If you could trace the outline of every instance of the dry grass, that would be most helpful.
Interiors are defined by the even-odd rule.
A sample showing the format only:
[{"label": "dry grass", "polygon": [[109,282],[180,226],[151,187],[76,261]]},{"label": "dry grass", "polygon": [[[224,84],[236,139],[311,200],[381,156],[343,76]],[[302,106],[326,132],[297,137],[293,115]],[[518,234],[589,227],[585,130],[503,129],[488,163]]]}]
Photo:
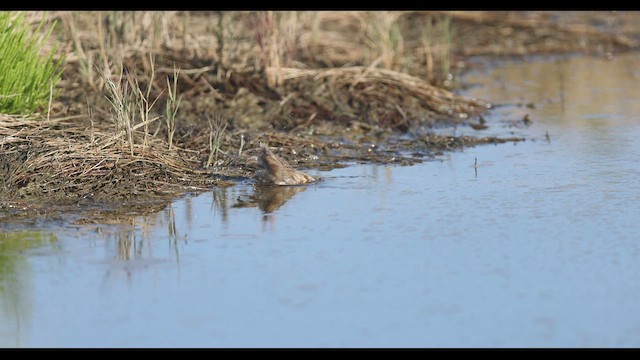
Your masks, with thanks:
[{"label": "dry grass", "polygon": [[447,78],[451,72],[451,47],[453,35],[452,33],[451,18],[448,16],[441,16],[439,17],[428,15],[420,38],[424,55],[424,61],[426,68],[426,77],[429,79],[436,79],[435,64],[439,63],[441,67],[441,74]]},{"label": "dry grass", "polygon": [[403,14],[403,12],[391,11],[393,12],[369,12],[359,14],[360,25],[364,30],[362,37],[369,51],[369,62],[372,64],[380,62],[383,67],[387,69],[398,69],[402,67],[402,63],[408,54],[404,54],[404,45],[403,38],[398,24],[398,20]]},{"label": "dry grass", "polygon": [[[492,106],[488,103],[480,100],[461,97],[441,88],[436,87],[421,79],[398,71],[368,67],[349,67],[345,68],[322,70],[305,70],[289,68],[283,68],[279,69],[284,81],[304,81],[310,78],[317,82],[328,79],[337,86],[348,86],[353,90],[358,84],[365,88],[367,92],[378,96],[388,95],[392,92],[400,92],[406,95],[413,97],[422,103],[427,108],[438,114],[448,116],[453,115],[459,118],[467,118],[470,114],[482,112]],[[268,75],[273,69],[267,68]]]},{"label": "dry grass", "polygon": [[220,153],[227,155],[221,148],[226,132],[225,134],[228,124],[228,123],[221,115],[216,115],[213,120],[209,119],[208,121],[210,129],[209,138],[209,146],[210,152],[205,166],[206,168],[218,162],[217,161]]},{"label": "dry grass", "polygon": [[[108,93],[108,99],[112,107],[113,113],[112,117],[116,130],[116,137],[128,143],[132,156],[134,153],[134,147],[136,139],[133,132],[142,127],[144,131],[141,131],[142,141],[142,149],[146,148],[149,140],[149,125],[160,118],[159,116],[152,116],[151,112],[157,99],[150,101],[151,86],[148,86],[147,90],[143,91],[140,86],[138,80],[129,73],[125,73],[124,69],[121,67],[117,80],[110,72],[110,68],[106,68],[103,76],[107,85]],[[151,70],[150,81],[153,83],[154,73],[152,64]],[[177,104],[170,98],[168,106],[176,106]],[[175,111],[168,115],[173,121],[175,117]],[[169,134],[173,135],[170,128]],[[171,147],[171,141],[168,146]]]},{"label": "dry grass", "polygon": [[[410,37],[406,42],[407,17],[413,12],[278,12],[268,11],[251,13],[241,12],[211,12],[207,13],[173,12],[91,12],[81,13],[59,12],[54,15],[62,20],[67,48],[73,50],[67,62],[79,63],[86,80],[93,88],[102,89],[99,77],[95,72],[95,64],[115,66],[129,58],[148,53],[157,55],[169,52],[180,54],[182,58],[210,58],[220,66],[215,67],[219,79],[229,75],[224,72],[231,70],[236,72],[253,71],[268,68],[276,69],[267,76],[268,86],[278,86],[283,83],[277,70],[281,67],[338,67],[346,65],[370,66],[374,62],[385,68],[419,73],[422,65],[414,61],[425,51],[425,44]],[[434,38],[432,54],[443,54],[441,40]],[[440,62],[436,55],[432,61]],[[183,69],[189,68],[178,64]]]},{"label": "dry grass", "polygon": [[282,76],[279,70],[283,67],[291,65],[295,57],[299,42],[298,39],[302,29],[298,20],[298,12],[279,12],[267,11],[267,12],[254,14],[252,21],[254,25],[256,40],[259,46],[262,60],[264,66],[273,69],[267,76],[267,81],[269,86],[282,86]]},{"label": "dry grass", "polygon": [[205,188],[216,183],[203,171],[198,171],[198,162],[189,151],[166,152],[167,144],[158,138],[151,138],[146,148],[139,144],[133,144],[134,154],[129,151],[130,147],[119,142],[117,137],[107,129],[95,129],[86,121],[76,118],[35,121],[29,118],[0,116],[0,150],[2,154],[2,199],[29,197],[29,195],[46,196],[51,199],[114,198],[122,197],[129,198],[142,194],[149,195],[168,195],[190,188]]},{"label": "dry grass", "polygon": [[171,150],[173,145],[173,138],[175,133],[176,127],[176,115],[178,111],[180,105],[181,99],[177,94],[178,85],[177,83],[179,75],[179,69],[174,68],[173,77],[173,87],[168,77],[167,78],[168,97],[165,109],[165,118],[167,129],[167,135],[168,149]]},{"label": "dry grass", "polygon": [[[466,56],[482,54],[501,55],[522,55],[530,53],[579,52],[594,53],[613,52],[622,50],[637,49],[640,43],[637,39],[640,32],[637,12],[592,12],[578,11],[564,12],[560,15],[554,12],[536,11],[521,12],[517,11],[480,11],[474,12],[452,11],[442,13],[452,18],[458,30],[458,36],[452,40],[458,47],[460,53]],[[484,27],[484,37],[493,41],[464,41],[479,29]]]}]

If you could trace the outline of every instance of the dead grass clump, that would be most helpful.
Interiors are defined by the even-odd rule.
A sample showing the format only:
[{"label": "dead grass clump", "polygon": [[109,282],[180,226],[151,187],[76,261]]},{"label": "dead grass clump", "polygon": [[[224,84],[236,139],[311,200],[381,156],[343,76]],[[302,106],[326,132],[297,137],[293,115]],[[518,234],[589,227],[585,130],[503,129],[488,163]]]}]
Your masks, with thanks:
[{"label": "dead grass clump", "polygon": [[71,118],[34,121],[27,118],[12,117],[1,115],[0,120],[0,157],[4,171],[0,197],[5,200],[33,197],[46,197],[51,200],[60,200],[133,198],[140,195],[151,196],[161,196],[172,195],[190,189],[204,189],[217,183],[205,172],[197,170],[200,164],[192,152],[176,150],[167,153],[167,144],[162,140],[152,137],[143,152],[142,144],[134,144],[134,155],[127,144],[121,144],[110,130],[94,128],[89,122],[78,118]]},{"label": "dead grass clump", "polygon": [[[290,104],[285,113],[297,112],[301,122],[297,126],[311,123],[317,115],[318,120],[352,121],[358,118],[379,126],[396,130],[407,131],[413,126],[432,122],[440,118],[454,123],[463,122],[471,115],[478,114],[490,108],[490,104],[480,100],[467,98],[456,95],[444,89],[433,86],[424,80],[398,71],[368,67],[347,67],[338,69],[320,70],[307,70],[287,68],[280,69],[288,93],[296,99],[285,102]],[[273,70],[268,67],[267,74]]]}]

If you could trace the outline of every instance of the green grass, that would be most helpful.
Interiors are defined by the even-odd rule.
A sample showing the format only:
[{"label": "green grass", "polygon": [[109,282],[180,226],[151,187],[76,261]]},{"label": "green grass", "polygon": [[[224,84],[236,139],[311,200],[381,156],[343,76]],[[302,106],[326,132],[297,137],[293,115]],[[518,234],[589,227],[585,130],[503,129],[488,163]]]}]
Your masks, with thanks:
[{"label": "green grass", "polygon": [[24,13],[2,11],[0,17],[0,113],[7,114],[27,114],[35,112],[39,108],[47,104],[61,76],[61,60],[54,61],[55,47],[45,56],[40,56],[40,46],[50,35],[55,25],[53,24],[43,32],[44,21],[40,22],[34,32],[24,19]]}]

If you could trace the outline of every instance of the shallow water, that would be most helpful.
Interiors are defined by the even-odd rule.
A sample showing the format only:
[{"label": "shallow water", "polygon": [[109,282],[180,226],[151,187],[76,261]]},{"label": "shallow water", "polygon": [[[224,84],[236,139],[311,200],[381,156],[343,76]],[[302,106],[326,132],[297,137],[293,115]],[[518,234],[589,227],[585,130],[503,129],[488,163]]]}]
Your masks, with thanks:
[{"label": "shallow water", "polygon": [[[408,167],[361,165],[319,173],[325,180],[312,186],[256,195],[249,184],[183,198],[159,213],[122,226],[82,226],[0,231],[0,347],[545,347],[640,347],[640,282],[640,239],[639,90],[640,58],[633,53],[610,60],[589,57],[541,58],[485,64],[465,77],[465,82],[476,84],[465,93],[501,104],[486,119],[491,128],[482,132],[458,127],[457,133],[527,136],[526,143],[480,146]],[[526,113],[534,123],[527,127],[519,121]],[[251,207],[251,196],[257,196],[259,205]]]}]

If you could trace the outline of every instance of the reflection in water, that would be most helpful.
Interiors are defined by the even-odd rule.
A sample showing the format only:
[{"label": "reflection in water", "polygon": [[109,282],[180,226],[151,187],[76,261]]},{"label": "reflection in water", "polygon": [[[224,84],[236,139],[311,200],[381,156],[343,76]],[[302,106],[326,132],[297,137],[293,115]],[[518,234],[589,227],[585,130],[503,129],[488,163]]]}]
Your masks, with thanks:
[{"label": "reflection in water", "polygon": [[[178,245],[180,232],[176,225],[175,212],[172,206],[168,206],[164,210],[157,213],[144,215],[128,219],[115,227],[107,225],[98,225],[95,230],[100,234],[103,241],[109,246],[115,245],[115,251],[110,252],[117,260],[128,261],[143,259],[153,259],[153,241],[159,229],[166,229],[161,232],[161,236],[168,239],[169,246],[176,262],[179,263],[179,250]],[[191,208],[188,206],[189,202],[185,202],[185,209],[186,219],[191,220]]]},{"label": "reflection in water", "polygon": [[[249,194],[246,188],[242,190],[230,207],[233,208],[247,208],[258,207],[263,213],[262,222],[263,220],[263,232],[268,229],[271,232],[275,231],[275,224],[276,218],[272,213],[281,207],[296,194],[306,190],[307,186],[253,186],[254,192]],[[212,207],[221,213],[221,218],[224,225],[228,220],[229,198],[229,193],[226,188],[221,189],[214,189],[212,196],[213,203]]]},{"label": "reflection in water", "polygon": [[31,270],[26,257],[20,254],[25,251],[48,244],[55,244],[56,238],[54,234],[25,231],[23,232],[0,232],[0,347],[9,346],[20,346],[20,335],[25,325],[29,325],[32,300]]},{"label": "reflection in water", "polygon": [[[250,192],[250,188],[245,187],[233,189],[225,188],[217,188],[212,190],[212,208],[214,213],[219,213],[223,223],[227,223],[228,219],[228,212],[229,208],[248,208],[257,207],[266,215],[274,212],[281,207],[296,194],[306,190],[307,186],[253,186],[253,192]],[[235,200],[230,198],[235,195]]]},{"label": "reflection in water", "polygon": [[[180,273],[180,248],[187,240],[183,230],[176,223],[176,215],[173,206],[168,206],[158,213],[139,216],[130,219],[126,222],[117,226],[109,225],[98,225],[96,229],[100,243],[104,244],[104,258],[102,262],[105,266],[101,282],[103,291],[111,291],[112,287],[124,284],[129,288],[140,276],[144,276],[145,271],[151,264],[168,263],[173,263],[177,272]],[[183,209],[185,219],[191,221],[191,208],[187,200]]]},{"label": "reflection in water", "polygon": [[[625,151],[626,147],[615,140],[617,134],[611,134],[618,128],[611,125],[611,120],[626,122],[636,121],[630,114],[637,114],[640,110],[640,89],[634,84],[640,77],[636,71],[640,66],[640,58],[633,54],[616,56],[612,60],[596,57],[558,57],[546,59],[539,59],[524,66],[521,62],[510,62],[492,63],[493,79],[487,79],[486,72],[471,73],[464,78],[471,83],[483,85],[468,91],[468,96],[480,96],[494,103],[511,104],[522,100],[532,106],[508,106],[497,108],[492,115],[500,117],[521,118],[527,113],[534,115],[534,121],[559,126],[554,130],[565,135],[581,130],[594,135],[577,137],[570,140],[578,142],[585,150],[609,157],[619,155],[619,151]],[[610,147],[602,150],[602,146]]]},{"label": "reflection in water", "polygon": [[[305,186],[270,186],[266,187],[262,186],[258,186],[255,190],[255,194],[253,196],[254,201],[257,203],[258,207],[264,214],[262,219],[263,221],[263,226],[262,231],[267,231],[267,227],[270,232],[275,232],[275,225],[276,217],[271,214],[277,210],[296,194],[304,191],[308,188]],[[244,207],[248,202],[243,203],[238,202],[234,207]]]},{"label": "reflection in water", "polygon": [[212,201],[211,208],[214,215],[219,213],[223,223],[227,223],[228,219],[228,210],[229,206],[228,204],[229,200],[230,192],[229,188],[225,187],[221,188],[217,188],[213,189],[212,194]]},{"label": "reflection in water", "polygon": [[306,190],[306,186],[257,186],[255,189],[255,193],[246,199],[238,199],[238,202],[231,207],[235,208],[252,207],[256,206],[266,214],[272,213],[283,205],[296,194]]},{"label": "reflection in water", "polygon": [[[623,54],[610,59],[602,57],[561,57],[545,58],[529,63],[507,61],[491,64],[493,74],[501,81],[486,78],[486,72],[471,73],[466,78],[469,82],[482,85],[470,90],[467,95],[482,97],[495,103],[502,103],[506,105],[495,109],[490,117],[498,119],[518,118],[529,112],[534,120],[534,124],[528,131],[537,133],[524,135],[549,143],[552,136],[555,143],[571,145],[571,150],[584,155],[583,165],[591,167],[596,162],[603,168],[599,174],[599,181],[619,181],[619,177],[628,172],[621,163],[638,139],[626,136],[637,123],[636,114],[640,113],[640,88],[636,85],[640,77],[640,58],[635,54]],[[531,108],[515,104],[519,101],[532,104]],[[494,127],[490,131],[504,131],[503,127]]]},{"label": "reflection in water", "polygon": [[[212,190],[212,213],[220,215],[223,224],[228,222],[229,208],[248,208],[257,207],[263,212],[265,220],[271,218],[267,215],[274,213],[295,195],[305,191],[309,188],[309,184],[299,186],[263,186],[223,188],[216,188]],[[361,166],[362,175],[353,178],[369,178],[377,180],[381,177],[386,185],[392,184],[393,178],[393,167],[387,166]]]},{"label": "reflection in water", "polygon": [[[211,210],[214,215],[220,217],[223,224],[229,223],[229,208],[252,208],[256,207],[262,211],[265,216],[263,219],[271,218],[265,215],[272,214],[282,207],[283,205],[297,194],[305,191],[311,186],[323,186],[325,181],[332,179],[332,177],[325,177],[322,182],[312,185],[290,186],[265,186],[261,185],[253,186],[239,186],[223,188],[213,188],[211,194],[212,201],[211,206]],[[362,174],[355,176],[349,176],[349,178],[372,179],[377,181],[379,178],[383,180],[385,185],[390,185],[393,181],[393,167],[389,166],[373,166],[361,166],[359,170]],[[186,216],[192,216],[189,212]]]}]

